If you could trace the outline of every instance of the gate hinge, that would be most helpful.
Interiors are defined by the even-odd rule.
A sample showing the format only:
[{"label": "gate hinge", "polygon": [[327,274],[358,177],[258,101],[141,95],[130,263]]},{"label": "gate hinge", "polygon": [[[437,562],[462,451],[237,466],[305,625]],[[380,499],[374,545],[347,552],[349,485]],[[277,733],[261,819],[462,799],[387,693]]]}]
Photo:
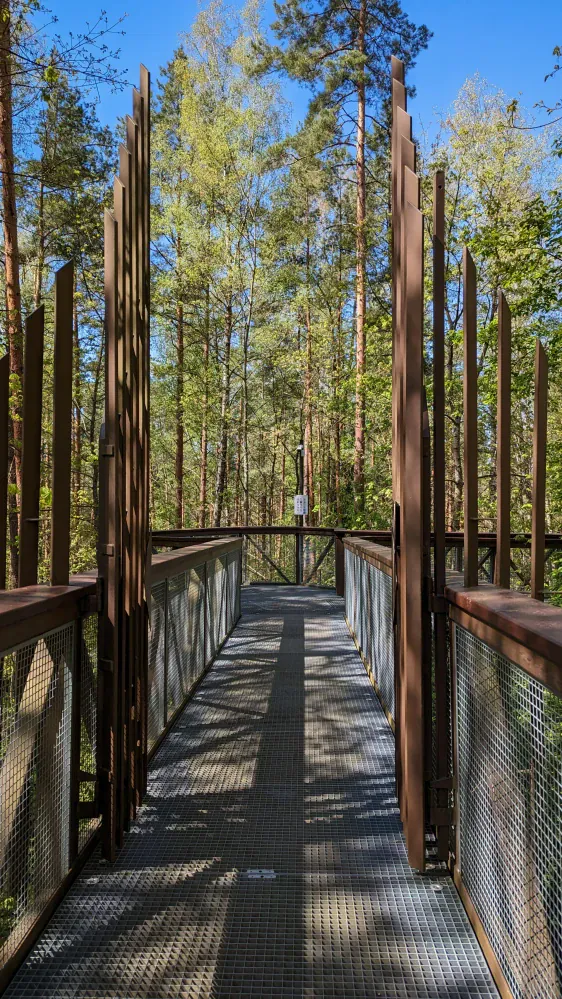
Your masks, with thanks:
[{"label": "gate hinge", "polygon": [[453,776],[447,776],[446,777],[438,778],[434,780],[430,781],[430,787],[437,790],[441,789],[446,790],[454,790],[456,786],[456,782]]},{"label": "gate hinge", "polygon": [[442,614],[447,614],[448,610],[448,604],[444,596],[433,594],[431,600],[431,609],[433,613]]},{"label": "gate hinge", "polygon": [[103,658],[99,658],[98,661],[99,668],[103,670],[104,672],[113,673],[114,665],[113,660]]},{"label": "gate hinge", "polygon": [[113,544],[105,544],[101,543],[99,547],[100,553],[103,556],[113,557],[115,552],[115,548]]},{"label": "gate hinge", "polygon": [[454,818],[454,811],[452,808],[444,807],[430,807],[430,824],[436,826],[448,826],[453,824]]},{"label": "gate hinge", "polygon": [[101,446],[100,450],[102,456],[107,457],[113,457],[115,453],[114,445],[110,444],[106,444]]}]

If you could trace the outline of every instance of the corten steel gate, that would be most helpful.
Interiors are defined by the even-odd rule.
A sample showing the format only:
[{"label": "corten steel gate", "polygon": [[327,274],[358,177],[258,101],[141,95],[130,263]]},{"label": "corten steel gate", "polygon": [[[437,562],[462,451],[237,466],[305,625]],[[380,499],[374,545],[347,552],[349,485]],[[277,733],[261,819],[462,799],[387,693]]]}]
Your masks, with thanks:
[{"label": "corten steel gate", "polygon": [[140,89],[133,92],[133,116],[126,119],[126,143],[119,148],[120,169],[114,185],[114,208],[105,215],[105,316],[106,358],[105,381],[106,414],[100,445],[100,534],[99,569],[102,597],[99,640],[103,685],[100,771],[103,818],[103,844],[106,855],[112,859],[143,795],[146,783],[148,675],[147,656],[147,567],[150,556],[149,531],[149,440],[150,153],[150,79],[147,70],[141,66]]},{"label": "corten steel gate", "polygon": [[[478,307],[476,266],[467,247],[463,253],[463,341],[464,519],[462,556],[454,572],[445,568],[449,539],[445,530],[445,391],[444,368],[446,277],[445,175],[434,175],[432,244],[433,402],[432,463],[429,451],[429,426],[423,380],[423,226],[411,120],[407,113],[403,63],[392,60],[393,478],[394,509],[392,559],[376,545],[345,539],[346,557],[360,593],[353,599],[347,594],[348,619],[395,725],[398,792],[411,865],[423,871],[432,834],[439,859],[449,861],[456,883],[485,950],[502,997],[561,999],[562,967],[562,743],[558,726],[562,712],[562,610],[545,604],[545,550],[560,540],[545,537],[545,487],[548,372],[545,350],[537,337],[535,357],[531,536],[523,542],[530,547],[530,584],[527,594],[510,590],[518,572],[511,553],[518,543],[510,531],[511,314],[505,295],[498,288],[497,529],[491,549],[478,533],[478,398],[477,343]],[[389,652],[362,606],[376,607],[383,623],[391,572],[392,586],[394,697],[388,693]],[[481,584],[484,564],[494,567],[491,581]]]}]

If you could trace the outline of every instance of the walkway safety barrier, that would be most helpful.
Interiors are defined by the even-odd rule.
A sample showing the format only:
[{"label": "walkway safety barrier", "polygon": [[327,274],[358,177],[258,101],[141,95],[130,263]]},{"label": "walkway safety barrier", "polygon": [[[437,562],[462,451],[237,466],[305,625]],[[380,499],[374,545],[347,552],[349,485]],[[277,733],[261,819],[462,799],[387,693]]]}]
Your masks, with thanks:
[{"label": "walkway safety barrier", "polygon": [[67,586],[34,585],[3,593],[0,605],[0,990],[51,914],[96,841],[100,823],[97,764],[98,723],[97,599],[95,578],[73,577]]},{"label": "walkway safety barrier", "polygon": [[191,693],[214,659],[240,616],[240,598],[242,542],[238,539],[213,541],[153,557],[150,572],[150,608],[148,690],[148,752],[152,754],[184,706]]}]

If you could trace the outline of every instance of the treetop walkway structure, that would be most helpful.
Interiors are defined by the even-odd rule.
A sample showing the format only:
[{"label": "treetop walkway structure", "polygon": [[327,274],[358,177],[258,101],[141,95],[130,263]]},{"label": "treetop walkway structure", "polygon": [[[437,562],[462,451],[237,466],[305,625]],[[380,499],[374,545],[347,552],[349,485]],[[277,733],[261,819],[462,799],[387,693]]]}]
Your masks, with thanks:
[{"label": "treetop walkway structure", "polygon": [[[0,594],[0,984],[11,999],[30,997],[173,999],[244,997],[356,997],[560,999],[562,992],[562,611],[547,599],[548,554],[562,546],[560,536],[545,536],[546,355],[537,342],[532,535],[514,537],[510,528],[510,316],[506,298],[500,293],[496,534],[478,533],[476,317],[475,266],[464,251],[464,532],[445,532],[444,427],[444,175],[435,177],[433,213],[432,424],[426,401],[423,358],[423,221],[402,64],[392,60],[393,404],[393,525],[389,533],[265,526],[149,533],[149,294],[150,80],[143,69],[121,153],[114,208],[106,217],[106,416],[100,444],[99,570],[69,578],[71,307],[70,268],[57,278],[53,508],[51,586],[37,584],[42,312],[29,319],[25,372],[20,587]],[[6,448],[7,417],[0,404],[0,464]],[[6,551],[5,519],[0,518],[0,555]],[[6,396],[5,369],[0,360],[0,399]],[[0,511],[7,486],[0,468]],[[528,561],[528,578],[516,553]]]}]

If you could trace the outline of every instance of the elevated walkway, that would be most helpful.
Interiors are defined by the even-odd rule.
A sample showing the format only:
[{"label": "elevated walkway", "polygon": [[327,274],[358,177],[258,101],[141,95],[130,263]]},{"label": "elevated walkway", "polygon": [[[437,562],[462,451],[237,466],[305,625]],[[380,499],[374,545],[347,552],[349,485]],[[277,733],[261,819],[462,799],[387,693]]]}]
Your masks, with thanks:
[{"label": "elevated walkway", "polygon": [[496,989],[456,891],[447,876],[417,875],[408,867],[394,793],[394,738],[344,622],[344,602],[327,590],[266,586],[243,590],[243,616],[224,649],[151,762],[148,794],[114,867],[94,856],[74,885],[5,994],[10,999],[264,999],[441,999],[497,996]]}]

